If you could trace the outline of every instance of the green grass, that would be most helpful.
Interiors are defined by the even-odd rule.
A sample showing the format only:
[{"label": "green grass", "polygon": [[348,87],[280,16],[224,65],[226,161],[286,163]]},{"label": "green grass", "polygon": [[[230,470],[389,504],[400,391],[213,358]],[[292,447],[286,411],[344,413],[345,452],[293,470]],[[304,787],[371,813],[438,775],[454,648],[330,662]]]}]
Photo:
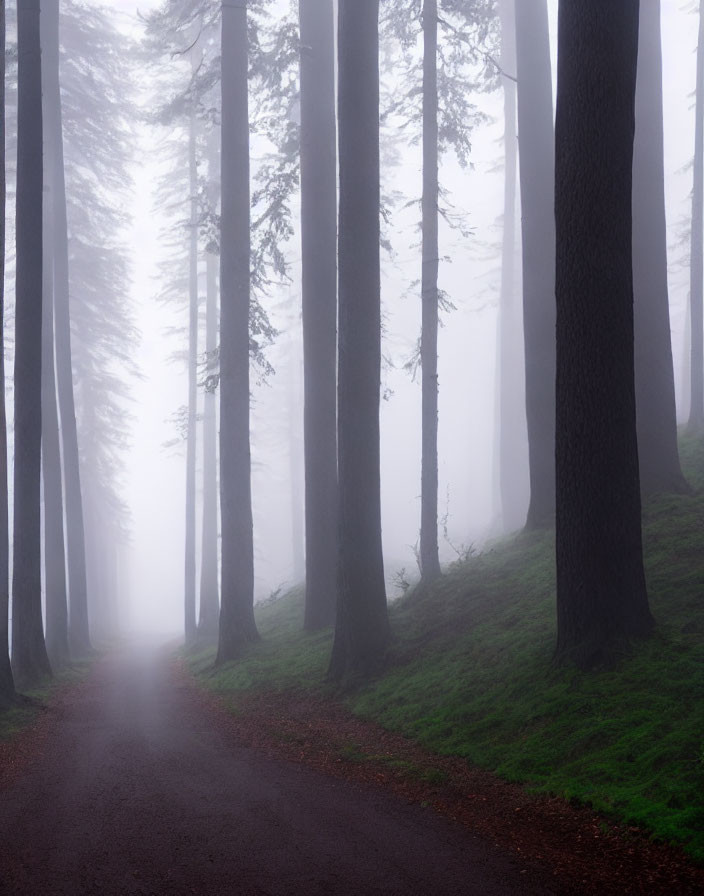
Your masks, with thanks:
[{"label": "green grass", "polygon": [[[651,609],[658,625],[654,636],[622,657],[615,668],[588,673],[556,667],[551,663],[556,630],[553,535],[524,534],[501,541],[483,553],[451,568],[431,590],[412,592],[390,608],[394,638],[386,674],[349,698],[351,711],[407,735],[440,754],[463,757],[510,780],[589,805],[624,822],[645,827],[658,839],[682,845],[695,860],[704,863],[704,442],[683,438],[681,448],[685,472],[695,491],[693,495],[660,497],[644,507],[644,538]],[[212,652],[192,658],[193,669],[210,678],[209,685],[232,696],[253,689],[321,689],[330,647],[330,632],[311,637],[302,633],[302,596],[299,590],[257,611],[263,640],[240,661],[212,674]]]}]

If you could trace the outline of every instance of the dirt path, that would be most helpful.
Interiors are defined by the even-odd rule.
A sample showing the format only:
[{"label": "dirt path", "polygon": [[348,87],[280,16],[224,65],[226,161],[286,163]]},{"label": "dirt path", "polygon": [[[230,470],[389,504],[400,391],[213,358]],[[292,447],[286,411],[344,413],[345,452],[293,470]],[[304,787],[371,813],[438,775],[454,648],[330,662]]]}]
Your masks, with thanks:
[{"label": "dirt path", "polygon": [[196,894],[200,896],[266,894],[354,894],[360,896],[375,894],[465,894],[562,893],[548,874],[520,864],[491,843],[470,835],[461,826],[372,786],[341,781],[296,764],[263,757],[250,748],[237,745],[197,693],[174,676],[166,655],[132,648],[101,661],[90,678],[51,710],[38,753],[0,791],[0,893],[33,896],[100,894]]}]

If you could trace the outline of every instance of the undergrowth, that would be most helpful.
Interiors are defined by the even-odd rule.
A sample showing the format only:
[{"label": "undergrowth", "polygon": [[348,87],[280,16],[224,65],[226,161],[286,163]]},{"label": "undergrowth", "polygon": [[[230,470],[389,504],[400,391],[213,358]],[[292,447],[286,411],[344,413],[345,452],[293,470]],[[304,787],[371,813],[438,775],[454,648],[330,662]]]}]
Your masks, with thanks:
[{"label": "undergrowth", "polygon": [[[458,756],[510,780],[590,806],[628,824],[643,826],[659,839],[681,845],[697,862],[704,862],[704,442],[683,437],[681,451],[685,473],[694,490],[692,495],[668,495],[646,502],[643,518],[646,569],[651,607],[657,626],[654,637],[633,647],[614,668],[585,673],[572,668],[557,668],[552,661],[556,630],[553,534],[521,534],[498,542],[480,554],[451,566],[431,589],[411,591],[389,608],[394,636],[386,674],[348,698],[351,711],[407,735],[437,753]],[[214,672],[212,650],[192,656],[191,665],[215,690],[227,693],[236,709],[238,693],[260,689],[323,690],[332,633],[309,635],[302,632],[303,600],[300,588],[257,610],[262,640],[239,661]]]}]

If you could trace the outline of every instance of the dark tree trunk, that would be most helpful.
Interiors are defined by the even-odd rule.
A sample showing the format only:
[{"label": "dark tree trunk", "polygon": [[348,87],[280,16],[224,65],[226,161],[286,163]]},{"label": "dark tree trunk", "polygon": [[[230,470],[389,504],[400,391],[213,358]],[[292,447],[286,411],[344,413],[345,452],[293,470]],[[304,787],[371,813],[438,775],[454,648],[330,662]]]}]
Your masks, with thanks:
[{"label": "dark tree trunk", "polygon": [[422,301],[421,358],[422,384],[421,518],[419,554],[421,578],[424,583],[431,582],[441,575],[438,550],[438,526],[437,517],[438,495],[438,280],[439,258],[438,223],[438,99],[437,76],[438,26],[437,0],[425,0],[423,8],[423,129],[422,252],[422,268],[421,285]]},{"label": "dark tree trunk", "polygon": [[690,411],[688,425],[689,430],[698,435],[704,433],[704,278],[704,139],[704,8],[700,7],[697,59],[695,115],[695,138],[693,176],[690,269],[690,316],[691,338],[690,365]]},{"label": "dark tree trunk", "polygon": [[251,492],[249,350],[250,266],[250,219],[247,6],[244,2],[238,5],[224,4],[222,8],[222,73],[221,238],[220,274],[221,289],[220,344],[220,485],[222,540],[221,603],[217,665],[237,657],[245,643],[258,639],[253,607],[254,580],[252,507]]},{"label": "dark tree trunk", "polygon": [[304,430],[306,589],[304,626],[308,630],[320,629],[334,623],[336,601],[337,525],[336,347],[337,331],[337,197],[333,0],[299,0],[301,43],[301,160],[302,300],[304,363]]},{"label": "dark tree trunk", "polygon": [[521,0],[515,4],[518,90],[518,120],[522,225],[523,286],[526,409],[529,451],[530,500],[526,526],[531,529],[548,527],[553,524],[555,511],[554,430],[555,360],[555,297],[554,158],[551,71],[547,8],[546,0]]},{"label": "dark tree trunk", "polygon": [[[43,286],[42,343],[42,457],[44,509],[44,556],[47,653],[54,668],[64,665],[69,661],[67,589],[66,582],[63,495],[59,426],[54,362],[53,277],[53,248],[50,228],[52,216],[51,210],[52,196],[48,160],[45,152],[44,167],[45,183],[43,213]],[[46,19],[41,15],[42,41]]]},{"label": "dark tree trunk", "polygon": [[[218,569],[217,446],[216,394],[211,390],[206,390],[203,405],[203,508],[199,619],[199,635],[209,641],[215,639],[217,635],[219,604]],[[218,334],[217,267],[218,257],[207,246],[206,264],[206,358],[212,359],[217,348]],[[215,211],[217,200],[218,186],[217,167],[219,163],[219,154],[215,143],[218,135],[215,130],[210,139],[209,166],[209,190],[211,209]]]},{"label": "dark tree trunk", "polygon": [[338,468],[339,472],[339,541],[337,618],[329,674],[332,680],[342,682],[371,674],[382,665],[390,637],[385,588],[381,534],[379,410],[380,398],[380,239],[379,208],[380,196],[378,37],[378,0],[339,0],[339,83],[338,102],[340,183],[339,252]]},{"label": "dark tree trunk", "polygon": [[198,194],[196,144],[196,122],[193,110],[189,122],[189,183],[190,205],[189,258],[189,329],[188,352],[188,406],[186,456],[185,531],[184,593],[184,628],[186,644],[193,641],[197,632],[196,611],[196,454],[198,309]]},{"label": "dark tree trunk", "polygon": [[636,96],[633,184],[633,261],[636,397],[641,490],[643,494],[658,492],[686,492],[688,488],[681,471],[678,450],[674,376],[671,341],[667,276],[667,248],[664,177],[662,67],[660,19],[660,0],[641,0],[638,65]]},{"label": "dark tree trunk", "polygon": [[41,461],[41,367],[42,345],[42,96],[39,0],[18,0],[18,128],[16,238],[16,303],[14,383],[15,387],[15,428],[12,661],[16,682],[23,688],[52,673],[44,641],[41,600],[40,491]]},{"label": "dark tree trunk", "polygon": [[635,90],[638,39],[638,0],[594,5],[590,0],[564,0],[560,3],[556,134],[557,322],[557,656],[584,667],[613,662],[632,639],[647,635],[652,628],[643,569],[641,535],[641,513],[635,407],[632,257],[632,175]]},{"label": "dark tree trunk", "polygon": [[499,318],[498,365],[498,463],[499,467],[498,482],[503,530],[508,532],[518,530],[525,522],[526,476],[525,435],[520,432],[525,426],[525,392],[523,375],[519,367],[522,333],[516,271],[516,216],[518,147],[516,121],[517,102],[516,89],[515,13],[513,0],[502,0],[499,7],[501,22],[502,48],[501,52],[502,82],[504,101],[504,197],[501,286]]},{"label": "dark tree trunk", "polygon": [[54,311],[56,367],[64,472],[69,601],[69,634],[72,651],[79,655],[90,651],[85,539],[78,443],[73,384],[69,288],[69,257],[59,67],[59,3],[47,3],[43,10],[46,21],[43,32],[46,36],[43,52],[46,71],[46,144],[51,166],[53,220],[52,224],[54,259]]},{"label": "dark tree trunk", "polygon": [[[15,696],[14,683],[9,654],[9,573],[8,478],[4,364],[0,364],[0,708],[12,702]],[[0,10],[0,150],[2,161],[0,168],[0,346],[4,349],[4,296],[6,183],[5,164],[5,47],[6,39],[5,4],[3,0]]]}]

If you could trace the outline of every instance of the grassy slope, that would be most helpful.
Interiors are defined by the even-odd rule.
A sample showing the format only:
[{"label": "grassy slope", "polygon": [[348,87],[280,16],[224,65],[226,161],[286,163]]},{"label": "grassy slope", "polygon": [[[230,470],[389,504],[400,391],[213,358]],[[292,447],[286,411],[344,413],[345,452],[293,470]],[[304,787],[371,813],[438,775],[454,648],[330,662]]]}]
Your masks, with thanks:
[{"label": "grassy slope", "polygon": [[[505,777],[576,800],[584,801],[625,821],[647,827],[658,837],[683,844],[694,858],[704,862],[704,443],[682,442],[682,459],[696,495],[667,497],[651,502],[644,511],[644,532],[651,607],[658,625],[655,637],[639,645],[612,670],[586,674],[550,665],[555,634],[553,536],[520,535],[450,569],[430,592],[411,594],[391,608],[395,640],[387,674],[349,700],[353,711],[409,735],[437,752],[462,756]],[[331,635],[308,636],[301,632],[302,596],[295,591],[283,599],[259,609],[259,626],[265,639],[240,662],[212,674],[212,652],[193,657],[192,664],[214,688],[231,694],[254,688],[322,688]]]},{"label": "grassy slope", "polygon": [[90,669],[91,660],[75,660],[71,665],[55,674],[53,678],[47,678],[39,687],[21,693],[27,700],[8,709],[0,712],[0,742],[6,741],[13,737],[33,722],[46,707],[57,689],[82,680]]}]

